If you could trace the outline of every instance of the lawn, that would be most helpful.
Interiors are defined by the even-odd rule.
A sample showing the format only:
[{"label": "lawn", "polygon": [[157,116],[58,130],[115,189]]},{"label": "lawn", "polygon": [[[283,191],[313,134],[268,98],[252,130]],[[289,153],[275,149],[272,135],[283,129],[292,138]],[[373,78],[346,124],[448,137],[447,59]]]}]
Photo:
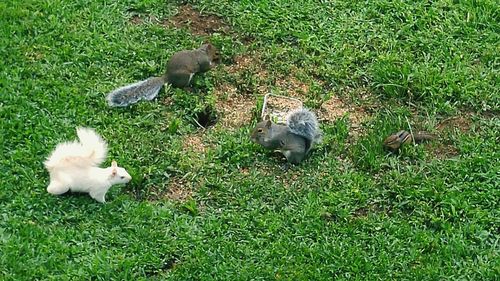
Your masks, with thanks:
[{"label": "lawn", "polygon": [[[498,280],[500,275],[500,88],[499,84],[500,20],[498,1],[385,1],[229,1],[225,0],[175,1],[59,1],[8,0],[0,2],[0,173],[0,280]],[[58,143],[76,138],[75,127],[94,127],[109,143],[107,166],[114,159],[134,177],[128,185],[112,187],[103,205],[84,195],[72,194],[55,197],[46,192],[49,176],[42,163]],[[270,92],[297,97],[318,114],[325,140],[303,163],[283,170],[284,158],[251,142],[248,135],[258,120],[264,94]],[[196,76],[191,90],[166,88],[155,100],[124,108],[109,108],[105,101],[105,94],[120,86],[163,73],[167,59],[176,51],[195,48],[208,40],[221,50],[222,60],[213,71]],[[400,130],[431,132],[439,138],[424,144],[403,146],[399,153],[389,153],[382,148],[384,137]]]}]

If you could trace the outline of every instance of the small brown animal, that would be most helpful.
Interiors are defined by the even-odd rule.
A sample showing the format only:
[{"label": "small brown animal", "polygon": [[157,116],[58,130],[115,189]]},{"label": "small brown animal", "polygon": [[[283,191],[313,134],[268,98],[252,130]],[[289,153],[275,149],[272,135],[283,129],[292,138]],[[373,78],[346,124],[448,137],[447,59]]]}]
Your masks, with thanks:
[{"label": "small brown animal", "polygon": [[402,130],[398,132],[389,136],[384,140],[383,145],[388,149],[394,152],[398,150],[403,144],[414,143],[435,139],[435,136],[427,133],[421,132],[413,135],[406,131]]}]

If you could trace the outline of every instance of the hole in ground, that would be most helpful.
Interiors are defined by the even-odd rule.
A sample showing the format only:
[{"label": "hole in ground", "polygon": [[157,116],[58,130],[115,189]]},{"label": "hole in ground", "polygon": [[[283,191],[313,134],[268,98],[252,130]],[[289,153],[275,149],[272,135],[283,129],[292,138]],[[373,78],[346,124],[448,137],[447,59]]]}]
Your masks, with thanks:
[{"label": "hole in ground", "polygon": [[179,263],[179,259],[177,255],[173,254],[175,255],[168,256],[166,255],[162,255],[161,259],[160,264],[155,265],[153,266],[149,266],[149,267],[145,269],[146,276],[151,277],[157,275],[158,275],[162,272],[165,272],[172,269],[173,268]]},{"label": "hole in ground", "polygon": [[195,114],[195,117],[194,117],[196,125],[206,128],[210,127],[216,124],[217,120],[217,116],[216,112],[213,108],[209,107],[205,107],[203,110]]}]

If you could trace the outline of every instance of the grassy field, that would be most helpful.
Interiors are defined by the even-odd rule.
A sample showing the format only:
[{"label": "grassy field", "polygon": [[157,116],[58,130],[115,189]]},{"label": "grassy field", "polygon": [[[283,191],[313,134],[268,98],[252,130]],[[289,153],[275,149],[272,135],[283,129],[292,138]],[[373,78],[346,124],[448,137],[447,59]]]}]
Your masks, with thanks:
[{"label": "grassy field", "polygon": [[[498,280],[500,275],[500,149],[499,88],[500,18],[497,1],[386,1],[244,1],[208,0],[182,2],[153,0],[135,1],[32,1],[5,0],[0,3],[0,173],[0,280],[417,280]],[[104,205],[84,195],[51,196],[47,193],[48,175],[41,164],[57,143],[74,139],[76,126],[93,127],[107,140],[110,150],[106,166],[114,159],[134,176],[131,183],[112,188]],[[283,158],[250,142],[248,137],[262,103],[262,96],[270,91],[298,97],[319,114],[325,140],[302,164],[283,171]],[[116,87],[162,73],[168,57],[178,50],[195,48],[208,39],[221,49],[222,60],[215,70],[196,77],[192,91],[166,89],[156,100],[121,109],[107,107],[104,96]],[[383,150],[381,143],[386,136],[401,129],[429,131],[440,138],[421,145],[407,145],[396,155]],[[215,125],[203,130],[197,125],[204,115],[218,116]]]}]

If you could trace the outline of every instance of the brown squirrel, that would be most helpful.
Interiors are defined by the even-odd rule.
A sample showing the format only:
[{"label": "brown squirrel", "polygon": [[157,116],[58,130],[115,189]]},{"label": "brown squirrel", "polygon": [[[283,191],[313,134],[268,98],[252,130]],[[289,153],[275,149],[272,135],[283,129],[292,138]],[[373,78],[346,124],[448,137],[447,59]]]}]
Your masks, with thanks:
[{"label": "brown squirrel", "polygon": [[107,101],[110,106],[120,107],[124,107],[137,102],[143,99],[148,100],[154,99],[163,85],[167,83],[177,88],[187,87],[190,83],[194,74],[209,71],[214,65],[214,61],[219,58],[219,52],[212,44],[207,43],[194,50],[186,50],[177,52],[168,60],[166,73],[159,77],[152,77],[142,81],[118,88],[107,95]]},{"label": "brown squirrel", "polygon": [[303,108],[290,112],[287,117],[287,125],[276,124],[269,120],[265,120],[258,123],[251,134],[251,140],[269,149],[278,149],[287,159],[287,161],[293,164],[298,164],[303,160],[313,146],[321,141],[321,131],[316,116],[310,111]]},{"label": "brown squirrel", "polygon": [[389,136],[384,140],[383,145],[388,149],[394,152],[398,150],[403,144],[411,143],[415,143],[423,141],[432,140],[436,138],[435,136],[427,133],[421,132],[416,134],[412,134],[404,130],[398,132]]}]

